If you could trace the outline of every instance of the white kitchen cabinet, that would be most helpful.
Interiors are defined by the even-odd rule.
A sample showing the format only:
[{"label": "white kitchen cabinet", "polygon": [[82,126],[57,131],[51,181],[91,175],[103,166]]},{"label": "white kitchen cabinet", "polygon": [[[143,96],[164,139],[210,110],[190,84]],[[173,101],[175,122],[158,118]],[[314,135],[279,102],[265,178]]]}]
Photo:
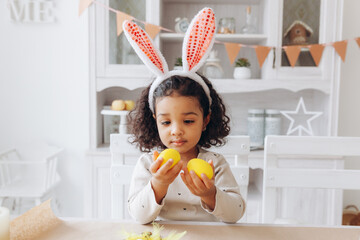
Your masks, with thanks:
[{"label": "white kitchen cabinet", "polygon": [[[304,48],[300,59],[294,68],[287,66],[285,57],[282,50],[284,32],[294,19],[302,18],[311,22],[314,33],[310,43],[326,43],[341,40],[342,12],[342,0],[327,1],[323,0],[255,0],[251,1],[245,0],[143,0],[139,1],[129,0],[102,0],[103,4],[131,15],[139,19],[173,30],[176,17],[186,17],[190,20],[201,9],[206,6],[213,8],[218,22],[221,17],[235,17],[236,34],[216,34],[217,42],[234,42],[249,45],[275,46],[275,49],[271,50],[261,69],[258,64],[254,48],[242,47],[237,57],[248,57],[251,63],[252,79],[236,80],[232,78],[234,67],[230,65],[224,45],[216,42],[214,48],[218,53],[225,74],[223,79],[210,79],[219,93],[221,93],[231,116],[231,135],[247,135],[247,109],[252,108],[295,110],[301,96],[308,111],[316,111],[324,113],[311,123],[314,135],[325,136],[337,136],[339,91],[340,80],[339,73],[341,59],[330,46],[326,46],[318,68],[309,62],[309,54]],[[103,117],[100,113],[104,106],[109,106],[114,99],[128,99],[136,101],[142,91],[152,80],[151,74],[136,55],[123,35],[116,37],[116,15],[98,4],[94,4],[89,8],[90,16],[90,140],[89,163],[91,171],[89,182],[90,200],[86,211],[90,217],[110,217],[109,210],[101,204],[108,204],[109,196],[101,195],[100,191],[105,192],[110,189],[106,180],[110,161],[109,144],[104,143]],[[155,44],[159,46],[171,70],[177,57],[181,56],[183,34],[162,31],[155,39]],[[262,152],[256,151],[250,154],[249,161],[253,178],[249,180],[253,183],[249,192],[249,199],[252,199],[251,192],[256,196],[262,195],[257,192],[261,187]],[[240,28],[244,25],[246,8],[250,5],[256,17],[257,32],[253,34],[240,34]],[[282,116],[282,134],[286,134],[290,121]],[[256,200],[257,196],[253,205],[258,206]]]}]

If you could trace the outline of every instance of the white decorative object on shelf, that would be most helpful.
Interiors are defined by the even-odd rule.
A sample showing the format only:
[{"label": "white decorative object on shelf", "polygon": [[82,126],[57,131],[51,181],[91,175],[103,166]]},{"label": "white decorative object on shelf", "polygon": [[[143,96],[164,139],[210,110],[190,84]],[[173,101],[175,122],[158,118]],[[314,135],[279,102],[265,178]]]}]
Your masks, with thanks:
[{"label": "white decorative object on shelf", "polygon": [[[303,98],[301,97],[299,101],[295,111],[281,111],[281,115],[282,114],[291,121],[287,132],[287,136],[297,131],[299,136],[302,136],[304,132],[311,136],[313,135],[313,131],[311,125],[311,121],[323,114],[323,112],[313,112],[307,111],[304,102]],[[301,122],[297,123],[296,122],[296,117],[300,115],[308,115],[306,122],[307,127],[306,125],[305,127]]]},{"label": "white decorative object on shelf", "polygon": [[265,136],[270,135],[281,135],[281,118],[280,111],[276,109],[266,109],[265,112]]},{"label": "white decorative object on shelf", "polygon": [[255,24],[254,24],[256,21],[251,10],[251,6],[248,6],[246,9],[246,19],[245,24],[241,29],[241,33],[246,34],[253,34],[257,32],[257,29]]},{"label": "white decorative object on shelf", "polygon": [[120,116],[120,119],[118,131],[119,133],[126,134],[127,132],[127,118],[126,118],[129,112],[130,111],[117,111],[111,110],[111,107],[109,106],[104,106],[103,110],[101,112],[102,115],[119,116]]},{"label": "white decorative object on shelf", "polygon": [[251,65],[248,59],[243,57],[236,60],[238,61],[235,62],[234,77],[236,79],[247,79],[251,78],[251,71],[249,67],[251,66]]},{"label": "white decorative object on shelf", "polygon": [[263,147],[264,143],[264,109],[248,109],[248,113],[247,124],[248,134],[250,138],[250,146],[255,149],[255,148],[259,148]]},{"label": "white decorative object on shelf", "polygon": [[234,78],[237,79],[247,79],[251,78],[251,72],[250,68],[246,67],[236,67],[234,70]]},{"label": "white decorative object on shelf", "polygon": [[176,24],[175,25],[175,31],[178,33],[185,33],[189,26],[189,22],[187,18],[183,18],[177,17],[175,20]]},{"label": "white decorative object on shelf", "polygon": [[220,64],[220,60],[217,56],[217,52],[216,50],[212,50],[210,53],[208,58],[206,59],[205,64],[203,68],[203,75],[208,78],[221,79],[223,76],[223,70]]}]

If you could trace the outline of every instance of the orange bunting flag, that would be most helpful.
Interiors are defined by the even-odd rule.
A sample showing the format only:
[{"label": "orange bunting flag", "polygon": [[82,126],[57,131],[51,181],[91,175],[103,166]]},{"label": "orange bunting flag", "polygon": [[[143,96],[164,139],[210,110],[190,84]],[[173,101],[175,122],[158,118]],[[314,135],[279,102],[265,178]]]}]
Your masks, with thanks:
[{"label": "orange bunting flag", "polygon": [[83,12],[83,11],[89,7],[93,2],[93,0],[80,0],[79,3],[79,17]]},{"label": "orange bunting flag", "polygon": [[133,17],[125,13],[118,11],[116,13],[117,29],[117,36],[118,36],[123,32],[123,28],[122,25],[125,20],[129,20],[129,21],[133,20]]},{"label": "orange bunting flag", "polygon": [[270,51],[272,48],[273,47],[261,46],[255,46],[256,56],[257,54],[258,61],[260,68],[261,68]]},{"label": "orange bunting flag", "polygon": [[291,66],[294,67],[296,63],[298,58],[301,51],[301,46],[297,45],[293,46],[287,46],[283,47],[287,56]]},{"label": "orange bunting flag", "polygon": [[146,23],[145,26],[145,30],[152,39],[154,39],[160,31],[161,29],[161,27],[159,26],[148,23]]},{"label": "orange bunting flag", "polygon": [[309,45],[308,47],[314,61],[316,65],[317,66],[318,66],[322,56],[324,48],[325,48],[325,46],[321,44],[316,44],[312,45]]},{"label": "orange bunting flag", "polygon": [[360,47],[360,37],[359,37],[355,39],[359,47]]},{"label": "orange bunting flag", "polygon": [[333,46],[338,54],[341,58],[343,62],[345,61],[347,45],[347,40],[342,40],[344,41],[339,41],[332,43]]},{"label": "orange bunting flag", "polygon": [[241,45],[237,43],[224,43],[231,65],[233,64],[241,48]]}]

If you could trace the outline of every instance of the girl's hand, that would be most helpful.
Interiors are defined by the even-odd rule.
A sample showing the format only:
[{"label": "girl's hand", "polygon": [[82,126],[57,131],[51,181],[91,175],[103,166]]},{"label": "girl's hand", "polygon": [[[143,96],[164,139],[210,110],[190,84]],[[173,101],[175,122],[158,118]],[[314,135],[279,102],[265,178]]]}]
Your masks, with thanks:
[{"label": "girl's hand", "polygon": [[[215,200],[216,190],[214,182],[214,176],[210,180],[205,174],[201,174],[201,178],[200,179],[192,169],[189,173],[188,168],[184,167],[182,168],[183,172],[181,173],[180,174],[183,181],[190,191],[195,195],[200,197],[202,201],[208,205],[212,210],[215,208]],[[214,170],[213,161],[211,160],[210,159],[209,163],[212,167],[214,172]]]},{"label": "girl's hand", "polygon": [[159,166],[163,163],[163,158],[161,157],[153,162],[150,167],[150,171],[152,175],[152,183],[156,183],[164,186],[169,185],[173,182],[178,175],[182,168],[182,162],[180,161],[171,168],[170,168],[173,163],[173,159],[169,159],[163,166]]},{"label": "girl's hand", "polygon": [[[183,166],[182,162],[180,161],[171,168],[170,168],[174,160],[170,159],[162,166],[160,166],[163,161],[163,158],[159,158],[152,163],[149,169],[152,175],[151,182],[152,187],[154,191],[155,197],[157,202],[160,204],[161,201],[166,194],[169,186],[175,179],[177,177]],[[155,156],[155,152],[154,155],[154,159],[156,159]]]}]

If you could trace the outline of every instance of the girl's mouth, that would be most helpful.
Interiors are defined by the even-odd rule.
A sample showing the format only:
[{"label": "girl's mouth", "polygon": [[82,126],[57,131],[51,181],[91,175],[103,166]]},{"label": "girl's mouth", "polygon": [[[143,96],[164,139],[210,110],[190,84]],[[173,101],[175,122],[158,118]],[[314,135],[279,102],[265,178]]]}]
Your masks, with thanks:
[{"label": "girl's mouth", "polygon": [[184,140],[178,140],[170,142],[174,145],[174,146],[179,147],[183,145],[183,143],[184,145],[186,141]]}]

